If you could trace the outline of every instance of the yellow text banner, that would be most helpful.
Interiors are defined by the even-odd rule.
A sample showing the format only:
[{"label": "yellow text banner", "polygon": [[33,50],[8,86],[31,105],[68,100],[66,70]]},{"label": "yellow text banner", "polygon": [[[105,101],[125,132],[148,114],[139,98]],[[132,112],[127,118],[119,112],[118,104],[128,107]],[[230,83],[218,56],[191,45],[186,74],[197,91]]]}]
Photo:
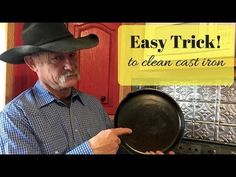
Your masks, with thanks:
[{"label": "yellow text banner", "polygon": [[232,85],[234,78],[234,65],[235,31],[235,24],[223,24],[209,23],[207,24],[151,24],[129,25],[120,25],[118,32],[118,78],[119,84],[124,86],[131,85],[187,85]]}]

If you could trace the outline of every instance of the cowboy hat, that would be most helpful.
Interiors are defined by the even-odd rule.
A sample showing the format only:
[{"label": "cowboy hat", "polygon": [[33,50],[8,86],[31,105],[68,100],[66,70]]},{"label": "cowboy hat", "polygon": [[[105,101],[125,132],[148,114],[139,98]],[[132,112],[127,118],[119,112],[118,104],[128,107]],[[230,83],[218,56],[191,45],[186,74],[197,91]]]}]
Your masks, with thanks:
[{"label": "cowboy hat", "polygon": [[79,49],[91,48],[97,45],[99,40],[95,34],[91,34],[84,37],[76,38],[70,33],[64,23],[25,23],[23,27],[22,36],[23,41],[23,45],[10,49],[0,55],[0,60],[8,63],[15,64],[19,64],[24,63],[24,57],[32,54],[45,51],[50,52],[58,52],[65,53],[75,51]]}]

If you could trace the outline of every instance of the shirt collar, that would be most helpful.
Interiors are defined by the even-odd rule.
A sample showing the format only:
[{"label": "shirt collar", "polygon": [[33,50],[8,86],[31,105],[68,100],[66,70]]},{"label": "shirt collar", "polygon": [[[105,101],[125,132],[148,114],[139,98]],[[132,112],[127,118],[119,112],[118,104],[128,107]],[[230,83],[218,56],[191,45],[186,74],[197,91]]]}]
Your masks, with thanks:
[{"label": "shirt collar", "polygon": [[[55,101],[59,101],[53,94],[48,91],[41,85],[39,81],[37,81],[33,88],[33,91],[36,99],[38,103],[40,108]],[[80,92],[73,88],[72,89],[72,101],[79,100],[84,106],[84,100],[83,102],[81,95],[80,97],[81,93]]]}]

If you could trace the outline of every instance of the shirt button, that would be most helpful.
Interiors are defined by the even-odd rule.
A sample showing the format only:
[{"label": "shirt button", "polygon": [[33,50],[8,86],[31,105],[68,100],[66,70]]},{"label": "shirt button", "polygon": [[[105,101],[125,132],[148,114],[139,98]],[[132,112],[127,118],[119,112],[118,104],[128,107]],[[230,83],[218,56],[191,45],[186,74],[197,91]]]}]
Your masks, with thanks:
[{"label": "shirt button", "polygon": [[55,151],[55,154],[59,154],[59,151]]},{"label": "shirt button", "polygon": [[78,132],[78,129],[75,129],[75,132]]}]

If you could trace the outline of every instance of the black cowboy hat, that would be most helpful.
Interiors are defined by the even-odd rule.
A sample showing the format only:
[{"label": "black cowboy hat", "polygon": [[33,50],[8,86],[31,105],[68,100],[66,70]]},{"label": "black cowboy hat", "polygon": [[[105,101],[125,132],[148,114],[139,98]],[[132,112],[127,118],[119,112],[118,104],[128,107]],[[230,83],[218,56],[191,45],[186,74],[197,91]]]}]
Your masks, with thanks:
[{"label": "black cowboy hat", "polygon": [[58,52],[65,53],[75,51],[79,49],[91,48],[97,45],[99,41],[97,36],[95,34],[91,34],[84,37],[76,38],[70,33],[64,23],[25,23],[23,27],[22,37],[23,41],[23,45],[10,49],[0,55],[0,60],[8,63],[15,64],[19,64],[24,63],[24,57],[32,54],[45,51],[52,52]]}]

